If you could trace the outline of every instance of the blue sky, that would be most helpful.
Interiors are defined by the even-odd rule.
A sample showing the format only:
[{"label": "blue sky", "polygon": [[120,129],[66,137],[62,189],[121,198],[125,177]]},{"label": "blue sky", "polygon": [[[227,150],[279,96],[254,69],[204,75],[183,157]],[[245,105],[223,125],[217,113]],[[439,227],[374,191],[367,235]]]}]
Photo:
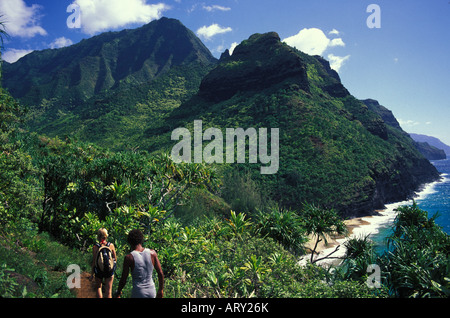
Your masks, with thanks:
[{"label": "blue sky", "polygon": [[[450,146],[450,61],[450,0],[228,0],[159,0],[0,0],[0,10],[11,38],[6,41],[2,57],[8,61],[13,61],[27,52],[70,45],[105,31],[135,28],[163,16],[178,19],[187,27],[197,34],[217,58],[226,49],[230,49],[253,34],[274,31],[289,44],[311,54],[318,54],[329,60],[340,75],[343,83],[353,96],[361,99],[374,98],[392,111],[405,131],[436,136]],[[67,8],[74,2],[80,9],[80,28],[69,28],[67,24],[68,13]],[[380,22],[379,28],[369,28],[367,19],[373,22]],[[376,4],[380,10],[377,16],[378,11],[367,10],[370,4]]]}]

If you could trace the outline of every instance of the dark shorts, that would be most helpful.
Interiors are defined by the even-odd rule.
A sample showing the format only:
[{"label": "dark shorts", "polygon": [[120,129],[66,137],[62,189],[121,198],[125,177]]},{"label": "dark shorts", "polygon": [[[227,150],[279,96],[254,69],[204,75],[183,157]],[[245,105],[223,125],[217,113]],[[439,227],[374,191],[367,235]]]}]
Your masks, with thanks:
[{"label": "dark shorts", "polygon": [[114,276],[116,268],[116,264],[115,262],[112,273],[104,273],[97,270],[97,268],[94,269],[95,277],[99,278],[100,279],[109,278]]}]

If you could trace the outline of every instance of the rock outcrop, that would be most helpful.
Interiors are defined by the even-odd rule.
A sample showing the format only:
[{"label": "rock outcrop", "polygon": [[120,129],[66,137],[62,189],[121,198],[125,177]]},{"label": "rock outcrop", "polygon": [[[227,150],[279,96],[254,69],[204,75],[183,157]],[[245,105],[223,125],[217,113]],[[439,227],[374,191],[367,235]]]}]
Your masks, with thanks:
[{"label": "rock outcrop", "polygon": [[270,33],[253,35],[247,40],[238,45],[230,57],[229,52],[222,54],[219,65],[204,78],[201,84],[199,94],[205,99],[216,102],[230,98],[238,92],[249,91],[259,91],[288,80],[299,85],[300,88],[306,91],[308,90],[308,83],[305,64],[300,57],[290,48],[281,42],[277,33],[273,32]]}]

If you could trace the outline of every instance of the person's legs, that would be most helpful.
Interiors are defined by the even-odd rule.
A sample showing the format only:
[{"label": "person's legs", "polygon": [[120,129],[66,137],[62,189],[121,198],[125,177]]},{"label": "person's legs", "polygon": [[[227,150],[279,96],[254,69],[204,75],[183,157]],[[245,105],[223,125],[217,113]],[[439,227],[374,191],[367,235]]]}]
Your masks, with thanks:
[{"label": "person's legs", "polygon": [[112,298],[112,288],[114,277],[115,276],[111,276],[113,277],[105,278],[105,288],[106,298]]},{"label": "person's legs", "polygon": [[102,279],[98,278],[99,277],[95,277],[95,286],[96,290],[97,298],[103,298],[102,289]]}]

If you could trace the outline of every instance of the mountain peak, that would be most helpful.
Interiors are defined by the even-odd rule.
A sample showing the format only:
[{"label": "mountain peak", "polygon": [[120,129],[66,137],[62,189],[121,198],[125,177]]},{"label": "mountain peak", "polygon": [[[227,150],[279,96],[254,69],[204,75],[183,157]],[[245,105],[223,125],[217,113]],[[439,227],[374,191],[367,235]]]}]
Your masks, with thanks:
[{"label": "mountain peak", "polygon": [[150,81],[165,73],[174,66],[195,63],[206,65],[213,64],[217,61],[210,52],[198,38],[178,20],[166,18],[162,18],[135,29],[129,29],[116,32],[107,32],[82,41],[72,46],[59,49],[36,51],[14,63],[4,65],[3,83],[10,91],[14,97],[21,99],[23,103],[30,105],[38,105],[43,99],[60,98],[75,100],[85,100],[100,92],[113,89],[122,84],[138,84]]},{"label": "mountain peak", "polygon": [[262,34],[254,34],[237,46],[234,50],[232,55],[226,54],[222,55],[219,65],[208,74],[202,81],[199,94],[206,99],[213,101],[225,100],[231,97],[239,91],[257,91],[287,81],[298,84],[301,89],[308,91],[308,82],[305,64],[300,56],[294,52],[294,50],[280,41],[278,34],[274,32]]}]

